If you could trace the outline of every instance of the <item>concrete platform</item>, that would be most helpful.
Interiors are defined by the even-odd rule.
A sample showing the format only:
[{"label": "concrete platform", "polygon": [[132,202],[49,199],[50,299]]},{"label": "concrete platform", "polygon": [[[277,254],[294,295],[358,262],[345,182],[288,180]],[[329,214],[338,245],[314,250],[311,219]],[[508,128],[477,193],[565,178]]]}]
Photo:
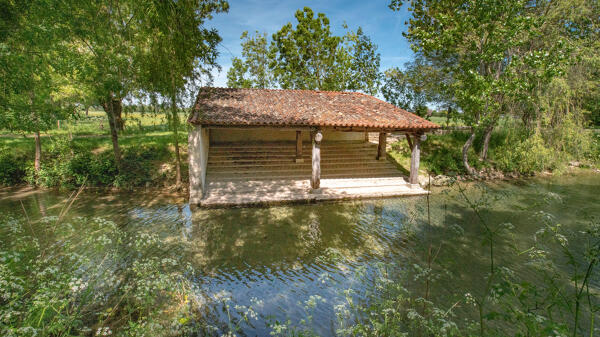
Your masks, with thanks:
[{"label": "concrete platform", "polygon": [[321,189],[315,191],[311,190],[309,180],[266,180],[218,182],[209,182],[206,196],[201,202],[202,207],[226,207],[281,204],[286,203],[311,203],[319,201],[344,200],[422,195],[429,193],[420,187],[413,188],[402,178],[391,178],[362,178],[340,179],[321,179]]}]

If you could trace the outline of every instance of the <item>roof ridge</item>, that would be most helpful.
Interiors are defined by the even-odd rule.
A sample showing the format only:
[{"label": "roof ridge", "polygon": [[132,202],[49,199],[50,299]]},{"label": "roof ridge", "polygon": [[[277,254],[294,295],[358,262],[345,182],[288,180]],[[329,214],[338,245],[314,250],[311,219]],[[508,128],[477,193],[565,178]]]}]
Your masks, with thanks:
[{"label": "roof ridge", "polygon": [[357,91],[341,91],[331,90],[309,89],[296,89],[274,88],[239,88],[223,87],[205,86],[200,88],[200,90],[205,89],[215,89],[238,90],[247,90],[256,91],[260,90],[271,91],[281,91],[312,92],[310,93],[319,92],[331,93],[348,94],[360,94],[372,97],[376,97]]}]

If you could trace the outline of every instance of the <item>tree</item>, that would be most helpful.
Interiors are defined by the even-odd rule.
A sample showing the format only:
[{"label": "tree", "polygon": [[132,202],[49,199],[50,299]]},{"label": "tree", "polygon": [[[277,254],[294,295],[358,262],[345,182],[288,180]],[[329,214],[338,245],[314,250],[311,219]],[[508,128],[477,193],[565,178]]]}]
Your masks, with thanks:
[{"label": "tree", "polygon": [[350,64],[351,74],[347,88],[349,90],[362,90],[371,95],[376,95],[379,89],[380,79],[381,75],[379,70],[380,64],[380,54],[377,53],[377,47],[363,31],[360,26],[356,32],[349,32],[345,38],[348,52],[351,56]]},{"label": "tree", "polygon": [[343,40],[339,37],[331,34],[329,20],[323,13],[318,13],[316,18],[312,9],[305,7],[302,11],[298,10],[295,14],[297,23],[294,28],[290,22],[283,26],[273,37],[272,47],[274,55],[272,66],[276,77],[282,88],[334,90],[343,90],[343,85],[336,78],[337,73],[335,67],[336,59],[341,51],[338,47]]},{"label": "tree", "polygon": [[342,37],[333,35],[330,30],[329,20],[322,12],[316,15],[309,7],[295,13],[297,24],[288,23],[273,35],[269,47],[266,35],[257,33],[251,37],[245,32],[242,36],[242,58],[233,57],[232,67],[228,72],[228,87],[257,87],[261,88],[277,86],[288,89],[329,90],[361,90],[371,94],[377,94],[380,77],[379,70],[380,56],[375,45],[360,27],[354,32],[350,32]]},{"label": "tree", "polygon": [[404,109],[415,113],[424,118],[428,112],[428,106],[435,105],[442,106],[451,111],[455,107],[447,84],[451,82],[451,73],[445,73],[440,65],[430,61],[417,54],[414,60],[404,64],[404,71],[397,68],[392,68],[385,71],[384,76],[384,83],[381,89],[382,94],[387,101],[395,105]]},{"label": "tree", "polygon": [[228,3],[220,0],[203,1],[193,0],[171,0],[167,1],[156,1],[150,4],[146,13],[148,19],[144,31],[150,42],[149,49],[153,57],[147,58],[142,66],[143,75],[140,85],[141,89],[151,94],[160,96],[152,98],[155,102],[158,98],[164,98],[169,104],[169,122],[173,134],[176,162],[176,187],[181,188],[181,160],[178,136],[178,130],[180,123],[178,114],[184,104],[184,97],[186,86],[192,85],[199,73],[208,72],[206,68],[215,67],[218,54],[217,46],[221,39],[216,30],[204,28],[205,21],[211,18],[212,14],[228,10]]},{"label": "tree", "polygon": [[234,56],[232,60],[232,66],[227,74],[228,83],[228,87],[247,88],[253,87],[258,88],[271,88],[274,84],[274,75],[269,66],[269,51],[267,33],[260,34],[257,30],[254,36],[250,36],[246,30],[241,36],[242,42],[242,54],[243,60]]},{"label": "tree", "polygon": [[[471,174],[475,173],[468,160],[468,152],[479,130],[485,130],[485,134],[490,134],[499,119],[503,107],[507,101],[522,94],[522,88],[526,87],[530,93],[534,83],[547,82],[556,72],[558,55],[550,53],[546,46],[530,43],[540,39],[541,28],[545,18],[544,14],[534,15],[532,2],[524,0],[514,0],[510,1],[494,0],[477,1],[459,0],[444,2],[421,0],[412,0],[409,5],[413,15],[406,36],[415,52],[421,53],[425,58],[434,62],[439,61],[444,71],[452,74],[451,90],[454,96],[454,100],[463,113],[463,120],[473,129],[462,150],[464,168]],[[404,2],[400,0],[392,0],[390,7],[396,11]],[[524,75],[521,71],[525,65],[533,70]]]},{"label": "tree", "polygon": [[403,71],[398,68],[392,68],[385,71],[384,76],[384,83],[381,90],[385,100],[401,108],[415,113],[424,118],[427,109],[428,100],[425,92],[424,92],[413,84],[412,79],[408,73]]},{"label": "tree", "polygon": [[122,100],[136,88],[140,72],[140,65],[144,59],[152,56],[148,47],[149,37],[144,33],[143,26],[148,19],[146,12],[148,3],[134,0],[106,1],[47,0],[50,2],[44,14],[52,18],[55,22],[59,23],[64,42],[74,56],[73,65],[77,72],[76,82],[92,91],[88,94],[106,111],[109,123],[116,167],[121,168],[121,153],[118,140],[118,132],[123,130],[124,124],[122,117]]},{"label": "tree", "polygon": [[53,126],[56,120],[68,118],[68,111],[61,96],[64,65],[57,56],[62,52],[55,33],[55,26],[43,15],[43,3],[35,1],[24,5],[10,4],[14,5],[6,10],[10,18],[11,26],[6,26],[0,38],[0,73],[3,80],[3,86],[0,95],[0,128],[22,132],[33,133],[35,140],[35,153],[34,168],[37,174],[41,167],[42,148],[40,132],[47,130]]}]

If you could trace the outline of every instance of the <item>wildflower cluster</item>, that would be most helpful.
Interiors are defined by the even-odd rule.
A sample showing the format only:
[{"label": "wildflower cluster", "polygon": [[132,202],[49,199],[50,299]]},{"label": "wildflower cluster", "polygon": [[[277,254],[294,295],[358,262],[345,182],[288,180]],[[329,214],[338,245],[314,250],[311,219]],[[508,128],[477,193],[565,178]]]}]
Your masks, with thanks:
[{"label": "wildflower cluster", "polygon": [[[155,234],[135,232],[131,234],[120,229],[114,222],[101,218],[75,218],[68,222],[61,222],[55,217],[46,217],[32,223],[14,218],[0,219],[0,336],[76,335],[113,336],[145,335],[150,332],[154,335],[177,333],[185,330],[190,323],[190,287],[183,275],[191,267],[180,265],[179,261],[165,253],[168,249]],[[123,321],[121,317],[129,317],[129,321]]]}]

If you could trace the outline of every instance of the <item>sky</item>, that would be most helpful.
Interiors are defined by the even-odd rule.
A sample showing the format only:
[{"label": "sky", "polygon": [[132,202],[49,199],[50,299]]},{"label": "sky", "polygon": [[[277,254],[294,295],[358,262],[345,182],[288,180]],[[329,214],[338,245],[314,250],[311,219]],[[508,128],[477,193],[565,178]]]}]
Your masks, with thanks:
[{"label": "sky", "polygon": [[405,5],[400,12],[394,12],[388,8],[389,0],[323,0],[319,1],[305,0],[229,0],[230,7],[229,12],[216,15],[206,26],[216,28],[223,40],[219,48],[220,55],[218,61],[222,68],[220,72],[215,70],[213,74],[215,78],[213,86],[226,87],[226,74],[231,65],[232,56],[241,57],[240,35],[245,31],[252,33],[256,31],[265,32],[270,37],[289,21],[295,26],[296,22],[294,14],[297,10],[306,7],[312,8],[315,13],[323,13],[329,18],[332,33],[339,36],[345,35],[346,31],[342,26],[346,22],[350,30],[355,31],[360,26],[378,47],[378,51],[381,55],[381,71],[395,66],[402,67],[404,63],[411,60],[414,55],[407,40],[402,36],[402,32],[407,30],[406,22],[410,15]]}]

